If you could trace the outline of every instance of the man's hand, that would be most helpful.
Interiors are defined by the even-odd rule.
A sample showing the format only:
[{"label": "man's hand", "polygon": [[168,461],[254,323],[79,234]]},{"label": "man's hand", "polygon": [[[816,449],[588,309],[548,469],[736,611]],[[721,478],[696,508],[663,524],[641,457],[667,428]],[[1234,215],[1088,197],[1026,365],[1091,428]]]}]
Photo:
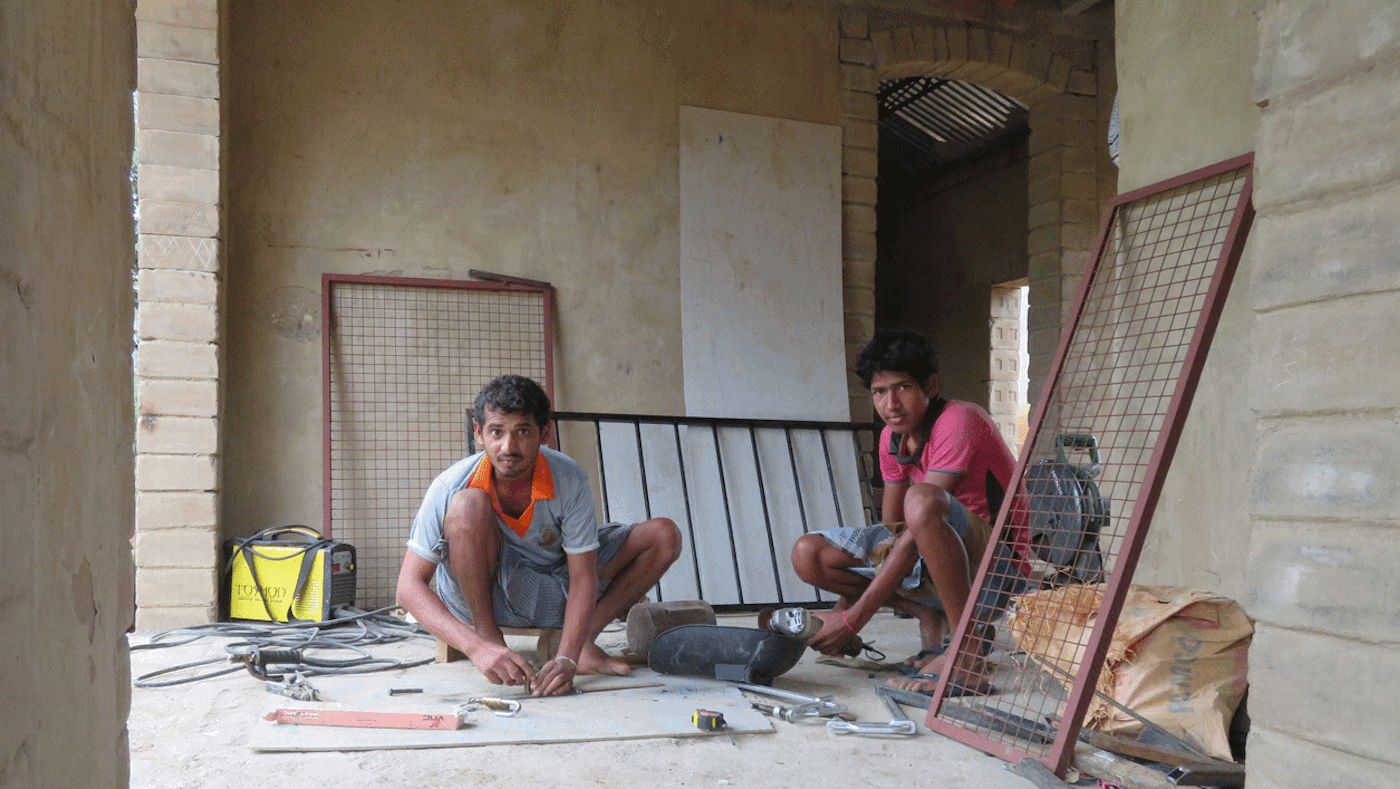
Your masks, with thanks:
[{"label": "man's hand", "polygon": [[577,666],[576,662],[566,657],[559,656],[543,665],[531,684],[532,695],[537,697],[561,695],[573,691],[573,680],[577,671]]},{"label": "man's hand", "polygon": [[819,632],[809,640],[808,645],[812,648],[826,655],[844,655],[842,648],[854,635],[844,622],[839,612],[825,613],[812,612],[812,616],[820,620],[823,625]]},{"label": "man's hand", "polygon": [[504,645],[489,643],[484,643],[466,654],[475,666],[491,684],[502,684],[511,686],[529,685],[535,676],[529,664],[524,658]]}]

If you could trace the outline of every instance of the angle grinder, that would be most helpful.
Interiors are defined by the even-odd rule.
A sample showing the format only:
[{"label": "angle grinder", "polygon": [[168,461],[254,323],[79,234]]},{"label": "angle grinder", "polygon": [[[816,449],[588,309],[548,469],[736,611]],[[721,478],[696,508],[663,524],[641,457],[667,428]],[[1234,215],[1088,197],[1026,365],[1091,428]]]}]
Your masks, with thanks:
[{"label": "angle grinder", "polygon": [[[760,626],[778,634],[792,637],[807,641],[816,635],[822,629],[823,622],[805,608],[792,606],[769,611],[766,623],[760,621]],[[840,649],[842,654],[852,657],[858,657],[864,648],[863,641],[853,632]]]}]

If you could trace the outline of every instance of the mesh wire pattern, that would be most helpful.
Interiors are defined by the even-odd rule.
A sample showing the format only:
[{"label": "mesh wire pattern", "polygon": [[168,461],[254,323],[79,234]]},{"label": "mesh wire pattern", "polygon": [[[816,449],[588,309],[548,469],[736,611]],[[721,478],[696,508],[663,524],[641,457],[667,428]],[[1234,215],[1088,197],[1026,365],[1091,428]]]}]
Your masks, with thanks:
[{"label": "mesh wire pattern", "polygon": [[396,582],[410,525],[428,485],[437,474],[467,454],[463,417],[481,387],[499,374],[514,373],[533,378],[550,392],[551,290],[483,282],[327,276],[323,281],[325,314],[323,381],[325,424],[325,533],[357,547],[357,604],[373,609],[394,604]]},{"label": "mesh wire pattern", "polygon": [[[1085,278],[1073,321],[1066,330],[1016,471],[1015,491],[998,519],[997,547],[1009,548],[1012,531],[1006,524],[1025,524],[1031,533],[1034,571],[1029,586],[1004,609],[980,603],[963,626],[974,633],[1001,632],[994,658],[1004,665],[996,675],[1002,687],[986,686],[975,646],[964,643],[928,717],[929,727],[1015,763],[1032,756],[1061,773],[1067,765],[1127,588],[1249,224],[1252,157],[1244,156],[1119,197],[1107,218],[1096,256]],[[991,561],[991,550],[974,583],[984,601],[989,591],[1019,586],[1023,579],[1008,563]],[[1093,601],[1094,620],[1088,620],[1085,601]]]}]

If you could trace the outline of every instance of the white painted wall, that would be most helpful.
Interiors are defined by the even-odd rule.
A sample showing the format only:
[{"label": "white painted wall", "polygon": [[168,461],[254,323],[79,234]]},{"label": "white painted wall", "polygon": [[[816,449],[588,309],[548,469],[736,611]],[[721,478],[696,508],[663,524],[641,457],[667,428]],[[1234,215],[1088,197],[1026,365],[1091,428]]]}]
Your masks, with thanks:
[{"label": "white painted wall", "polygon": [[841,127],[688,107],[680,107],[680,275],[686,412],[692,416],[845,420],[848,410],[845,371],[837,361],[844,357],[841,268]]}]

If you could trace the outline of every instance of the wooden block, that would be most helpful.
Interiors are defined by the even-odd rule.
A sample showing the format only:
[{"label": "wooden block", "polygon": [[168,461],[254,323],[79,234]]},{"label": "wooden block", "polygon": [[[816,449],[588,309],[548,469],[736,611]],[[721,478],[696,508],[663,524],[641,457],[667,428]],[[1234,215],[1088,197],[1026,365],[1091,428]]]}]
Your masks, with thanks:
[{"label": "wooden block", "polygon": [[[435,643],[435,662],[442,663],[449,663],[465,659],[465,654],[450,645],[441,638],[436,638]],[[509,636],[529,636],[538,637],[550,633],[557,633],[558,631],[547,628],[502,628],[503,634]],[[557,637],[553,642],[557,645]]]}]

